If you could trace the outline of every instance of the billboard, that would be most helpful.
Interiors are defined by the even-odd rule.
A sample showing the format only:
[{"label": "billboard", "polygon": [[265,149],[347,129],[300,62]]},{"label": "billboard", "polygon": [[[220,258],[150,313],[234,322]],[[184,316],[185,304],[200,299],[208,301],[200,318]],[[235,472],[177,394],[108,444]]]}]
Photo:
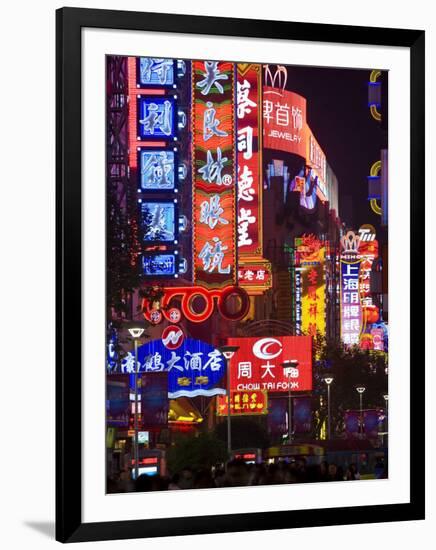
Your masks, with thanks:
[{"label": "billboard", "polygon": [[[168,372],[168,385],[167,389],[169,398],[175,398],[183,396],[192,397],[200,395],[211,396],[219,394],[225,394],[225,389],[217,386],[225,372],[225,362],[219,351],[209,344],[198,340],[188,338],[183,340],[180,346],[175,349],[160,339],[154,340],[138,347],[138,373],[155,373]],[[121,369],[123,373],[135,373],[135,357],[131,351],[123,359],[121,363]]]},{"label": "billboard", "polygon": [[[230,361],[230,371],[231,391],[237,391],[266,390],[270,392],[287,392],[289,388],[293,391],[307,391],[312,389],[312,338],[307,336],[279,336],[275,337],[240,337],[227,339],[227,344],[240,347]],[[298,360],[298,366],[287,373],[280,364],[287,360]]]},{"label": "billboard", "polygon": [[298,94],[283,89],[270,86],[263,86],[263,146],[268,149],[278,150],[298,155],[306,159],[307,124],[306,121],[306,99]]},{"label": "billboard", "polygon": [[194,282],[201,286],[212,288],[221,288],[236,282],[236,225],[235,221],[236,199],[236,167],[234,125],[234,73],[235,67],[233,63],[209,61],[192,61],[192,151],[193,173],[193,234]]},{"label": "billboard", "polygon": [[[266,391],[254,390],[256,391],[245,391],[237,392],[231,391],[230,402],[231,416],[261,415],[268,414],[268,399]],[[224,396],[220,395],[217,398],[217,416],[228,416],[228,400],[227,395]]]}]

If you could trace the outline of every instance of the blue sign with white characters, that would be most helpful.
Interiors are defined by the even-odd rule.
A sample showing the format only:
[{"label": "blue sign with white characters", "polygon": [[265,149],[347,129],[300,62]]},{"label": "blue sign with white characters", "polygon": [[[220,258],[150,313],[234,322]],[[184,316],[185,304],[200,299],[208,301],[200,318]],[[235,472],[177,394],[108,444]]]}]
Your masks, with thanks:
[{"label": "blue sign with white characters", "polygon": [[149,150],[140,149],[139,154],[140,178],[140,186],[142,191],[174,191],[176,179],[175,176],[175,151]]},{"label": "blue sign with white characters", "polygon": [[139,84],[143,86],[164,86],[173,85],[175,82],[175,69],[174,71],[175,62],[173,59],[142,57],[139,60],[139,75],[138,73]]},{"label": "blue sign with white characters", "polygon": [[138,130],[140,139],[155,138],[172,138],[175,134],[175,125],[176,109],[174,99],[169,97],[140,97],[138,100]]},{"label": "blue sign with white characters", "polygon": [[154,277],[157,276],[174,277],[177,273],[177,256],[173,253],[169,253],[155,254],[150,253],[142,255],[142,272],[144,276],[150,276]]},{"label": "blue sign with white characters", "polygon": [[146,241],[173,242],[176,238],[177,233],[176,222],[176,210],[174,201],[147,202],[141,202],[141,219],[144,231],[143,234],[143,240]]},{"label": "blue sign with white characters", "polygon": [[[219,351],[209,344],[195,339],[185,339],[179,348],[170,350],[163,343],[160,339],[146,343],[138,348],[138,373],[168,372],[168,398],[175,398],[183,396],[194,397],[199,395],[212,396],[220,394],[225,395],[226,389],[216,386],[224,377],[226,367],[224,358]],[[129,352],[123,359],[121,363],[121,373],[135,373],[135,358],[133,352]]]}]

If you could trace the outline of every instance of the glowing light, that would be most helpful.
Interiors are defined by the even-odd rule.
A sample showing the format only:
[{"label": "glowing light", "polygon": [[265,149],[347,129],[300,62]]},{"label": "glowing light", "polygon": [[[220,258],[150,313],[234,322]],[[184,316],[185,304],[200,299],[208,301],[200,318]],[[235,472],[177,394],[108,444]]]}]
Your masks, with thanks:
[{"label": "glowing light", "polygon": [[[181,310],[186,319],[192,322],[200,323],[208,319],[212,314],[216,303],[218,310],[223,317],[230,320],[238,320],[243,318],[248,312],[250,304],[248,294],[242,288],[230,286],[223,289],[207,289],[197,286],[195,287],[169,287],[164,289],[164,295],[161,302],[162,312],[166,320],[171,321],[170,314],[170,303],[175,298],[181,299]],[[150,320],[152,308],[148,300],[144,299],[142,303],[145,319]],[[193,309],[193,302],[198,297],[203,303],[203,310]],[[230,302],[233,301],[233,297],[237,297],[239,304],[235,305],[236,309],[230,310]]]}]

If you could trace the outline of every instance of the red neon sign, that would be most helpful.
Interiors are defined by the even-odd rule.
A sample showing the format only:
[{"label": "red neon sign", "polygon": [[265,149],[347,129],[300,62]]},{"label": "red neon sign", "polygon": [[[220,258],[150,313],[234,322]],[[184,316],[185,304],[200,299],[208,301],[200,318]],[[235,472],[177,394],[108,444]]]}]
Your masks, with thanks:
[{"label": "red neon sign", "polygon": [[[169,287],[164,289],[164,295],[161,302],[161,311],[166,320],[171,321],[170,314],[171,309],[169,307],[172,299],[177,298],[181,300],[181,307],[184,317],[192,322],[199,323],[205,321],[212,315],[215,305],[215,301],[218,310],[222,316],[229,320],[238,320],[243,318],[248,313],[249,307],[249,298],[245,290],[239,287],[231,286],[222,289],[206,289],[202,287]],[[142,306],[145,318],[150,321],[153,309],[147,299],[143,299]],[[193,300],[199,296],[203,301],[205,307],[200,311],[193,310]],[[236,295],[239,299],[239,309],[231,312],[229,300]]]},{"label": "red neon sign", "polygon": [[262,256],[261,207],[261,185],[259,143],[260,133],[259,129],[260,125],[259,109],[261,88],[260,82],[261,76],[261,65],[238,64],[237,79],[237,128],[238,150],[238,244],[239,257],[250,256]]},{"label": "red neon sign", "polygon": [[226,62],[202,61],[192,61],[192,156],[193,178],[193,232],[194,282],[208,288],[221,288],[236,282],[236,239],[235,206],[236,198],[235,163],[234,92],[234,64]]},{"label": "red neon sign", "polygon": [[[274,337],[246,337],[228,338],[226,343],[240,347],[230,361],[230,372],[231,390],[236,392],[262,390],[277,392],[298,391],[308,391],[312,389],[312,338],[308,336],[278,336]],[[281,364],[288,360],[295,360],[299,363],[295,366],[290,366],[286,371]]]},{"label": "red neon sign", "polygon": [[[145,458],[147,457],[143,458],[140,458],[138,461],[138,465],[144,465],[157,464],[158,462],[158,458],[156,457],[151,457]],[[131,459],[131,464],[134,465],[135,463],[135,459]]]}]

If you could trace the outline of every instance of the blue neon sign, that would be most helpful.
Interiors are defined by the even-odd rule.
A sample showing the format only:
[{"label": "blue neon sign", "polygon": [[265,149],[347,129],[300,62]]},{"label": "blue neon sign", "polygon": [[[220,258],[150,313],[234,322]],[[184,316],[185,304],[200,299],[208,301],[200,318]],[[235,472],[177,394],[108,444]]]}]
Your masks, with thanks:
[{"label": "blue neon sign", "polygon": [[176,174],[175,170],[176,162],[176,156],[174,151],[150,150],[145,150],[141,149],[138,154],[139,159],[138,164],[140,167],[140,186],[143,191],[170,191],[174,190],[176,181]]},{"label": "blue neon sign", "polygon": [[[168,398],[174,398],[185,396],[193,397],[200,395],[212,396],[220,394],[224,395],[226,390],[216,385],[223,379],[225,372],[225,362],[223,356],[210,344],[194,339],[186,339],[180,347],[174,350],[167,349],[160,339],[146,343],[138,348],[138,373],[168,372]],[[135,357],[131,351],[123,359],[121,363],[121,373],[135,373]]]},{"label": "blue neon sign", "polygon": [[172,138],[175,134],[175,127],[176,107],[174,99],[169,97],[140,97],[138,100],[138,135],[140,139],[157,138]]}]

